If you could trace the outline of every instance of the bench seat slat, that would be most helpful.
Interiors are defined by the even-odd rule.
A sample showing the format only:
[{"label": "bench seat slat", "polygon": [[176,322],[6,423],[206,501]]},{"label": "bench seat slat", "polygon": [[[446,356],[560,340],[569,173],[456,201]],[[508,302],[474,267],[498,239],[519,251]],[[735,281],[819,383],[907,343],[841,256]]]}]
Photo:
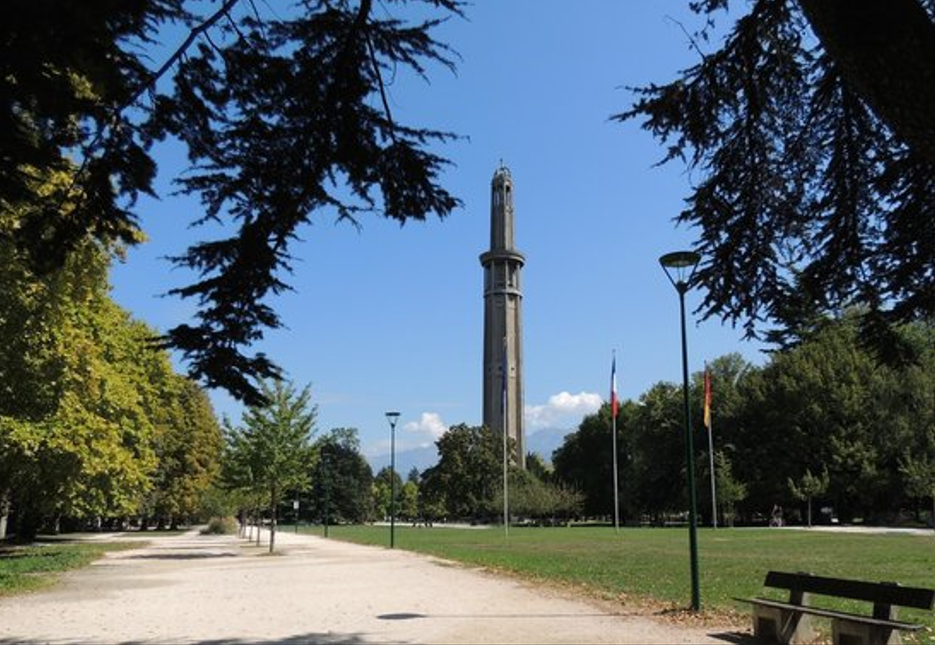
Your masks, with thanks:
[{"label": "bench seat slat", "polygon": [[824,609],[805,605],[798,605],[762,598],[734,598],[736,601],[794,611],[830,618],[837,618],[850,621],[909,631],[917,631],[923,627],[920,625],[896,621],[884,620],[857,614]]},{"label": "bench seat slat", "polygon": [[815,594],[840,597],[876,603],[931,610],[935,607],[935,590],[928,589],[833,578],[806,574],[771,571],[766,576],[764,587],[803,591]]}]

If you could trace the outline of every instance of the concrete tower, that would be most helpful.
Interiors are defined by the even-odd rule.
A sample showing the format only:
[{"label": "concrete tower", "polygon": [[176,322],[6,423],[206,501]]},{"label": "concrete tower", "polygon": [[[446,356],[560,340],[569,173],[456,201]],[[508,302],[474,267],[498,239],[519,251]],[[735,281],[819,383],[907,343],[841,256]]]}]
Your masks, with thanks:
[{"label": "concrete tower", "polygon": [[[502,165],[494,174],[491,186],[491,236],[490,249],[479,257],[484,270],[484,354],[483,423],[498,432],[506,432],[515,442],[516,452],[513,456],[515,464],[525,468],[525,441],[523,421],[522,298],[520,274],[526,258],[514,248],[513,184],[509,170]],[[507,371],[504,388],[504,364]]]}]

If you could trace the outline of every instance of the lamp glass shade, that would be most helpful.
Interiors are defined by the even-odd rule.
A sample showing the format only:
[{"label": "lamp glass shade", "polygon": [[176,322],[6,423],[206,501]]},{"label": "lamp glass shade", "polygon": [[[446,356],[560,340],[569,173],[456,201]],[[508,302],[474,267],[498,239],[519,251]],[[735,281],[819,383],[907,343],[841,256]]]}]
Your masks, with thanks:
[{"label": "lamp glass shade", "polygon": [[700,260],[700,255],[692,251],[679,251],[666,254],[659,258],[659,262],[674,285],[687,285],[693,274],[696,267]]}]

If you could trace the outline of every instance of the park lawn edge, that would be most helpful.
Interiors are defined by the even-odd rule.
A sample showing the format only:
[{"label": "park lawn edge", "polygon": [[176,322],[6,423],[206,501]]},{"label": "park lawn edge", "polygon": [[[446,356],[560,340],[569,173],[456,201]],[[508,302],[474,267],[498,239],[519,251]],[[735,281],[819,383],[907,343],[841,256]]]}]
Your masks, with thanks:
[{"label": "park lawn edge", "polygon": [[[688,607],[673,601],[661,600],[650,595],[635,593],[624,593],[616,594],[595,584],[552,577],[517,568],[479,563],[436,554],[403,545],[396,545],[397,549],[420,555],[444,566],[453,566],[508,578],[526,584],[535,584],[538,591],[544,590],[578,600],[583,600],[600,605],[611,613],[618,614],[621,608],[626,608],[628,615],[651,616],[669,623],[694,627],[728,627],[734,629],[750,631],[751,621],[750,614],[733,608],[721,606],[708,607],[703,605],[700,612],[694,612]],[[329,538],[365,546],[387,549],[388,547],[356,539],[351,536],[337,534]]]},{"label": "park lawn edge", "polygon": [[735,629],[749,630],[751,623],[750,614],[720,606],[710,607],[702,606],[701,612],[694,612],[688,607],[675,602],[662,600],[646,594],[630,593],[615,594],[594,584],[582,582],[576,582],[543,576],[526,571],[491,565],[476,565],[472,563],[453,560],[448,560],[402,547],[407,551],[449,562],[460,567],[469,567],[495,575],[507,577],[525,583],[536,583],[538,591],[544,586],[550,590],[594,603],[606,608],[612,613],[618,613],[621,608],[627,608],[627,615],[651,616],[666,622],[686,626],[707,628],[714,627],[729,627]]},{"label": "park lawn edge", "polygon": [[[590,585],[587,580],[556,577],[527,569],[521,564],[514,568],[508,563],[478,561],[470,552],[460,559],[458,552],[444,552],[419,544],[409,544],[403,528],[402,540],[396,540],[398,548],[442,561],[510,577],[519,581],[533,583],[544,588],[561,590],[604,604],[613,612],[623,606],[631,613],[646,615],[684,625],[708,627],[730,627],[750,633],[751,621],[749,608],[734,599],[741,597],[751,597],[769,593],[760,587],[762,579],[759,572],[750,578],[748,571],[741,571],[749,581],[741,587],[725,590],[709,603],[702,601],[702,612],[695,614],[677,600],[648,594],[643,590],[629,590],[625,592],[608,588],[599,582]],[[805,545],[819,546],[818,541],[829,543],[834,540],[836,558],[839,543],[854,549],[859,543],[862,556],[867,543],[871,549],[891,548],[888,541],[921,538],[883,535],[836,535],[808,531],[783,533],[764,530],[732,532],[723,535],[744,536],[744,541],[755,542],[767,537],[771,545],[786,546],[775,553],[759,555],[763,545],[749,544],[758,549],[747,553],[756,553],[757,561],[769,555],[767,567],[792,570],[800,563],[809,568],[817,564],[819,571],[860,579],[854,572],[823,566],[831,563],[803,560],[799,550]],[[905,616],[912,622],[920,621],[923,625],[923,631],[903,634],[904,643],[935,643],[935,617],[923,611],[924,616]],[[386,548],[364,534],[345,533],[340,529],[331,532],[334,539]],[[921,581],[908,578],[905,585],[932,586],[928,580]],[[722,542],[721,535],[711,532],[706,538]],[[819,621],[817,628],[822,634],[826,631],[824,623]],[[707,554],[715,555],[712,543]],[[929,540],[929,536],[919,536],[924,540]],[[790,546],[795,546],[790,556]],[[728,557],[733,557],[732,547]]]}]

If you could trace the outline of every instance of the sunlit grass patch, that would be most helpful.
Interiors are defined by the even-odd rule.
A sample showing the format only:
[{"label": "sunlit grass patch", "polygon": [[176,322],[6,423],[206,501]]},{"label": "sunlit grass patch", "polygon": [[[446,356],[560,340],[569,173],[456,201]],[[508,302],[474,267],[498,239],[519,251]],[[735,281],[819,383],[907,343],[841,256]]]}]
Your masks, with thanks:
[{"label": "sunlit grass patch", "polygon": [[54,582],[58,573],[86,566],[109,551],[139,548],[140,543],[97,543],[55,544],[41,546],[18,546],[0,547],[0,597],[40,589],[48,586]]}]

